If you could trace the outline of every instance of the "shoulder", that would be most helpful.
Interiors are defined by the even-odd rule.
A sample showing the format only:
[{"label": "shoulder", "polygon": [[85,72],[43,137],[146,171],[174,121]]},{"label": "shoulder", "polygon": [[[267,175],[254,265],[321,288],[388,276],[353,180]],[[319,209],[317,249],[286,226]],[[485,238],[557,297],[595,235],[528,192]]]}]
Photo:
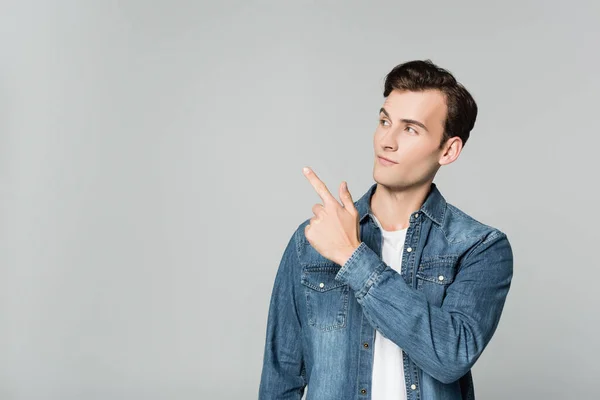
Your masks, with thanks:
[{"label": "shoulder", "polygon": [[448,247],[452,249],[465,260],[486,260],[486,263],[492,262],[492,260],[501,261],[503,268],[499,269],[508,273],[512,273],[512,258],[513,260],[512,248],[506,233],[501,230],[497,227],[487,224],[475,218],[452,204],[447,204],[446,214],[442,226],[436,227],[442,231]]},{"label": "shoulder", "polygon": [[453,242],[478,242],[498,237],[506,237],[506,233],[496,227],[485,223],[475,218],[451,203],[446,203],[446,213],[442,224],[438,227],[444,234],[448,241]]}]

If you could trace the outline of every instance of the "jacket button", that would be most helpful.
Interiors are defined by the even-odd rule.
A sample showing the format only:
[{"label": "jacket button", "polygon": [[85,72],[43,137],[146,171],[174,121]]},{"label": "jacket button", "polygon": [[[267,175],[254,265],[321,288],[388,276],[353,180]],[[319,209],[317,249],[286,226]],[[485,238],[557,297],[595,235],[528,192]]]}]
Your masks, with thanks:
[{"label": "jacket button", "polygon": [[367,393],[366,389],[362,389],[361,388],[360,393],[364,395],[365,394]]},{"label": "jacket button", "polygon": [[438,280],[441,281],[445,280],[444,279],[444,277],[445,276],[442,275],[438,276]]},{"label": "jacket button", "polygon": [[323,282],[322,281],[319,285],[320,288],[323,288],[325,286]]},{"label": "jacket button", "polygon": [[369,344],[366,342],[364,343],[363,344],[364,348],[369,348]]},{"label": "jacket button", "polygon": [[407,252],[411,252],[412,250],[412,249],[410,246],[408,249],[407,247]]},{"label": "jacket button", "polygon": [[417,386],[414,384],[413,384],[410,386],[412,390],[416,390]]}]

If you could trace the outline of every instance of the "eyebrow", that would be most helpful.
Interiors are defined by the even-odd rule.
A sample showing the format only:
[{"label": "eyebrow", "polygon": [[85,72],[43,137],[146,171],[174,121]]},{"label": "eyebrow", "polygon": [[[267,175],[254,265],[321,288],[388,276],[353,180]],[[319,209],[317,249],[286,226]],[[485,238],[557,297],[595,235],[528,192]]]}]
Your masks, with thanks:
[{"label": "eyebrow", "polygon": [[[429,131],[425,125],[419,121],[411,119],[400,119],[400,123],[401,122],[408,124],[413,124],[421,127],[428,132],[430,132]],[[387,117],[391,119],[391,118],[388,112],[382,107],[380,110],[380,113],[382,113],[386,115]]]}]

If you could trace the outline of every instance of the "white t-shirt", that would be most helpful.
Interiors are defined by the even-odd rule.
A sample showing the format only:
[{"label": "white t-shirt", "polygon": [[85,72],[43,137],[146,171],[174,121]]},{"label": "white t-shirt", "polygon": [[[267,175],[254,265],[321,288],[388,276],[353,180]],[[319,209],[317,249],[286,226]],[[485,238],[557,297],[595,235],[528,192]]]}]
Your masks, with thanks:
[{"label": "white t-shirt", "polygon": [[[374,359],[372,375],[372,400],[406,400],[406,392],[402,349],[393,342],[385,337],[376,329],[373,348],[374,354]],[[400,273],[402,260],[402,253],[406,236],[407,228],[401,230],[391,231],[384,230],[378,220],[374,218],[382,231],[383,237],[382,260],[392,268]]]}]

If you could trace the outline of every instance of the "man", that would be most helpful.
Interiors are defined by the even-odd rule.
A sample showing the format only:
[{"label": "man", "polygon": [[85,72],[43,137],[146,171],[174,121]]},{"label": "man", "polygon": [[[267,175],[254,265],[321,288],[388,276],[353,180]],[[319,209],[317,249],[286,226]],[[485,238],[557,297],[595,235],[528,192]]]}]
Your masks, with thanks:
[{"label": "man", "polygon": [[513,254],[506,234],[471,217],[446,201],[433,181],[438,169],[455,161],[461,152],[475,123],[478,107],[469,92],[447,71],[426,60],[409,62],[396,66],[386,77],[383,103],[374,137],[374,185],[354,203],[344,181],[339,189],[340,204],[311,169],[305,168],[305,175],[323,201],[312,208],[314,216],[300,224],[288,242],[276,275],[269,308],[259,400],[300,399],[306,390],[306,400],[392,399],[435,400],[474,399],[474,387],[470,370],[490,340],[498,324],[512,278]]}]

